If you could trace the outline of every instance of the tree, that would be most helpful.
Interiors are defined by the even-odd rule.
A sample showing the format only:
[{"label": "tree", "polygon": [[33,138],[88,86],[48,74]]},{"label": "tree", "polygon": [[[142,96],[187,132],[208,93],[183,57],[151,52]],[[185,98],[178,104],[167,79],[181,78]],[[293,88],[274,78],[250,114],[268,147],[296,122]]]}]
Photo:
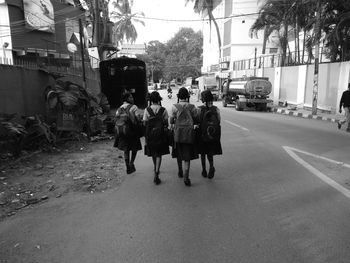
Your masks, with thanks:
[{"label": "tree", "polygon": [[196,77],[200,76],[201,72],[203,47],[203,38],[201,32],[196,32],[191,28],[181,28],[175,35],[174,37],[167,42],[166,58],[164,74],[165,78],[169,80],[176,78],[180,78],[184,80],[187,77]]},{"label": "tree", "polygon": [[134,25],[135,22],[140,24],[145,25],[142,20],[135,18],[140,15],[144,17],[144,13],[132,13],[132,7],[133,1],[125,0],[117,0],[112,3],[114,7],[118,11],[112,11],[111,17],[118,20],[114,23],[113,30],[113,37],[116,44],[126,42],[134,43],[137,38],[137,33],[136,29]]},{"label": "tree", "polygon": [[[259,16],[251,28],[251,33],[253,34],[260,30],[266,30],[268,36],[275,30],[279,32],[282,51],[282,61],[285,61],[288,44],[288,32],[294,31],[294,36],[296,44],[296,52],[300,55],[299,40],[299,33],[302,29],[304,33],[303,53],[301,61],[304,61],[304,50],[308,51],[309,63],[313,57],[313,48],[318,41],[323,40],[324,51],[326,55],[331,61],[344,60],[350,59],[350,35],[349,24],[350,1],[346,0],[340,0],[334,1],[330,0],[294,0],[290,1],[284,0],[266,0],[259,12]],[[316,5],[318,1],[321,1],[320,22],[321,34],[316,34],[315,30],[316,18]],[[300,61],[298,54],[298,62]]]},{"label": "tree", "polygon": [[174,37],[164,44],[157,41],[153,41],[149,42],[146,48],[146,54],[137,56],[146,62],[146,66],[148,70],[149,78],[150,79],[156,82],[160,81],[162,79],[168,82],[175,78],[179,78],[183,80],[187,77],[198,77],[201,73],[203,46],[203,38],[201,32],[196,32],[191,28],[181,28],[175,35]]},{"label": "tree", "polygon": [[293,18],[293,14],[291,11],[297,0],[292,1],[288,0],[266,0],[260,9],[259,14],[257,19],[251,28],[251,32],[255,33],[260,30],[264,29],[266,34],[265,37],[265,41],[270,34],[274,31],[278,31],[280,45],[282,50],[282,55],[281,66],[285,65],[286,55],[287,55],[288,37],[288,27],[292,24]]},{"label": "tree", "polygon": [[221,47],[222,45],[220,32],[218,24],[213,14],[215,0],[184,0],[186,1],[186,5],[190,2],[194,2],[194,11],[197,13],[207,13],[209,18],[209,23],[213,22],[216,30],[218,42],[219,52],[219,58],[221,58]]},{"label": "tree", "polygon": [[154,41],[150,41],[147,46],[145,55],[139,55],[138,58],[144,61],[145,61],[147,70],[148,77],[149,81],[154,82],[159,82],[163,77],[163,71],[166,59],[165,56],[166,45],[156,40]]}]

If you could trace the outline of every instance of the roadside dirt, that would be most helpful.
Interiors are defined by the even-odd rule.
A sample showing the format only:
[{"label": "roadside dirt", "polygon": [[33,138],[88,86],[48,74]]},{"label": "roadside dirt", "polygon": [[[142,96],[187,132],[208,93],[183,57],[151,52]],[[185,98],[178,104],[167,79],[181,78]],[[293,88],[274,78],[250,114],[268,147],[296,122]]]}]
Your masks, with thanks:
[{"label": "roadside dirt", "polygon": [[123,153],[113,147],[113,141],[112,137],[108,137],[103,140],[93,142],[89,142],[85,139],[80,141],[69,141],[48,152],[25,153],[22,157],[16,160],[7,159],[2,157],[0,160],[0,220],[17,213],[20,209],[37,204],[41,202],[46,202],[53,198],[58,198],[70,192],[88,192],[92,193],[106,191],[119,185],[123,179],[124,171]]}]

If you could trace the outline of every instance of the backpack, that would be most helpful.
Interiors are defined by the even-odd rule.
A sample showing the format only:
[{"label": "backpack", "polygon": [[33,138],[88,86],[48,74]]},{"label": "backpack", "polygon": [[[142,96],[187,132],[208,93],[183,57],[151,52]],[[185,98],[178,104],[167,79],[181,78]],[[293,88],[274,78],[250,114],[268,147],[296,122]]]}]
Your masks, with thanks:
[{"label": "backpack", "polygon": [[118,112],[117,117],[116,115],[115,129],[115,133],[117,137],[130,137],[132,133],[132,127],[133,125],[131,120],[129,111],[132,106],[133,105],[128,105],[126,108],[122,107],[119,108],[117,112]]},{"label": "backpack", "polygon": [[217,111],[217,109],[215,106],[208,108],[204,106],[201,107],[200,125],[201,137],[204,142],[209,142],[220,141],[221,133],[221,128],[219,118]]},{"label": "backpack", "polygon": [[164,107],[161,107],[157,113],[156,115],[150,106],[146,108],[150,116],[147,122],[146,123],[146,131],[145,135],[147,143],[147,145],[152,147],[156,146],[160,146],[161,144],[166,143],[166,136],[164,126],[163,114],[165,109]]},{"label": "backpack", "polygon": [[175,123],[174,134],[174,141],[177,143],[184,143],[193,144],[194,142],[194,126],[193,128],[194,123],[188,106],[184,106],[180,104],[174,104],[174,105],[178,110]]}]

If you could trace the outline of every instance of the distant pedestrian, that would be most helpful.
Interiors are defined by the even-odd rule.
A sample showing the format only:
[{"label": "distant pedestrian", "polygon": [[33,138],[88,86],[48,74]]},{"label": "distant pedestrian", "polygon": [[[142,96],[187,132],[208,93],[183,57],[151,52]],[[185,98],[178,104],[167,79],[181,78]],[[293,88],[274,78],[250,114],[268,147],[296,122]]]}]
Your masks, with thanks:
[{"label": "distant pedestrian", "polygon": [[[215,173],[214,160],[213,155],[222,155],[222,149],[220,140],[221,136],[221,128],[220,123],[221,119],[219,110],[213,103],[214,98],[210,90],[206,90],[201,93],[201,98],[204,105],[199,107],[199,128],[197,134],[197,145],[198,150],[201,155],[202,175],[203,177],[211,179],[213,178]],[[209,173],[207,173],[206,166],[206,156],[209,163]]]},{"label": "distant pedestrian", "polygon": [[[170,119],[170,123],[174,131],[174,138],[175,144],[172,153],[172,158],[177,158],[178,170],[178,175],[180,178],[184,178],[184,184],[187,186],[191,186],[191,182],[189,178],[190,161],[198,158],[198,154],[195,147],[195,139],[194,126],[197,122],[197,111],[194,105],[189,103],[190,95],[188,91],[185,87],[181,87],[178,92],[178,103],[173,105],[171,110]],[[182,162],[184,162],[184,172],[183,169]]]},{"label": "distant pedestrian", "polygon": [[339,121],[338,122],[338,129],[341,129],[342,124],[346,123],[347,121],[347,126],[346,131],[349,132],[350,132],[350,82],[348,85],[348,90],[344,91],[341,98],[339,108],[339,113],[342,113],[342,107],[344,108],[345,114],[345,118]]},{"label": "distant pedestrian", "polygon": [[159,172],[162,159],[162,155],[170,154],[166,132],[168,128],[168,114],[166,109],[161,106],[161,102],[162,98],[157,91],[153,91],[150,95],[150,106],[146,108],[144,112],[143,119],[146,128],[145,137],[145,155],[152,157],[154,168],[154,183],[158,186],[161,182],[159,176]]},{"label": "distant pedestrian", "polygon": [[123,104],[118,108],[116,114],[115,135],[115,139],[114,146],[123,151],[124,151],[124,159],[125,161],[127,174],[130,174],[136,171],[134,163],[138,151],[142,149],[142,146],[140,140],[140,134],[139,130],[141,119],[141,117],[138,113],[138,107],[134,103],[133,95],[127,92],[122,95]]}]

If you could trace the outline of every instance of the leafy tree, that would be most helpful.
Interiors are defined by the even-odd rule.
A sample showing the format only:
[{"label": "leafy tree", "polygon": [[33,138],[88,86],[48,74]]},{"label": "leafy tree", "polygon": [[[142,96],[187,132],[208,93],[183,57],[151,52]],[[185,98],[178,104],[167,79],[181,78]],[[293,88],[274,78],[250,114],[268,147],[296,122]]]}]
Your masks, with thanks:
[{"label": "leafy tree", "polygon": [[132,10],[131,10],[133,2],[132,0],[129,3],[129,0],[117,0],[112,3],[114,7],[117,11],[112,11],[111,17],[118,20],[114,23],[113,30],[114,39],[116,43],[123,43],[124,41],[134,43],[137,38],[137,32],[134,23],[139,23],[145,25],[142,20],[135,18],[140,15],[144,17],[144,13],[132,13]]},{"label": "leafy tree", "polygon": [[143,60],[146,64],[147,71],[149,81],[155,82],[159,82],[163,77],[163,72],[165,61],[165,55],[166,45],[156,40],[154,41],[150,41],[147,46],[146,53],[147,54],[138,56],[138,58]]},{"label": "leafy tree", "polygon": [[215,0],[185,0],[186,5],[190,2],[194,2],[194,11],[197,13],[207,13],[209,18],[209,23],[213,22],[216,30],[218,42],[219,52],[219,58],[221,58],[221,50],[222,44],[220,32],[218,24],[213,14],[213,11],[215,7]]},{"label": "leafy tree", "polygon": [[286,60],[288,40],[288,26],[292,24],[293,18],[293,14],[291,11],[294,5],[296,0],[292,1],[288,0],[266,0],[260,9],[259,14],[257,19],[251,28],[251,32],[255,33],[260,30],[264,29],[266,34],[265,35],[266,39],[272,32],[277,31],[279,36],[279,39],[282,51],[282,59],[281,64],[284,65]]},{"label": "leafy tree", "polygon": [[164,73],[165,79],[170,80],[176,78],[180,78],[183,80],[187,77],[198,77],[201,73],[203,46],[203,38],[201,32],[194,32],[194,30],[190,28],[181,28],[175,35],[174,37],[167,42],[166,60]]},{"label": "leafy tree", "polygon": [[179,78],[183,80],[187,77],[198,77],[201,73],[203,46],[202,32],[194,32],[194,30],[190,28],[181,28],[175,35],[174,37],[164,44],[157,41],[152,41],[148,43],[145,55],[139,55],[138,57],[146,62],[146,67],[147,65],[149,79],[157,82],[161,80],[170,81],[175,78]]},{"label": "leafy tree", "polygon": [[[280,44],[282,49],[283,65],[285,60],[288,44],[288,32],[294,31],[294,35],[298,57],[298,62],[300,61],[299,34],[301,29],[304,33],[304,47],[301,61],[303,61],[304,53],[305,48],[309,55],[309,62],[313,57],[313,48],[318,41],[323,41],[326,55],[331,61],[344,60],[350,60],[350,22],[349,24],[350,1],[346,0],[339,0],[335,1],[327,0],[294,0],[290,1],[282,0],[266,0],[259,12],[259,16],[251,28],[251,32],[255,33],[260,30],[264,29],[266,33],[266,37],[270,35],[274,30],[278,30],[280,37]],[[317,1],[321,1],[320,20],[321,35],[317,35],[315,31]]]}]

